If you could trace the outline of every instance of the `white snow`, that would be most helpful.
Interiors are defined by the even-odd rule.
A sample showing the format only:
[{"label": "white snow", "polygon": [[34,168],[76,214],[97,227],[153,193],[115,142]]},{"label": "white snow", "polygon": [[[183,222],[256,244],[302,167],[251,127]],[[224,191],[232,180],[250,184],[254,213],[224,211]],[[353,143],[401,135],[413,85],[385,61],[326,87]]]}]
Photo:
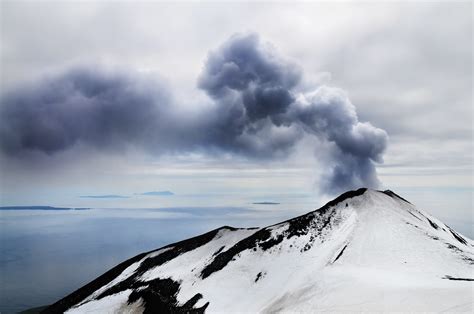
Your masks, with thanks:
[{"label": "white snow", "polygon": [[[241,240],[258,231],[245,229],[234,230],[222,229],[212,241],[148,271],[141,276],[140,280],[147,281],[157,278],[170,278],[182,284],[177,299],[182,304],[199,292],[204,296],[195,306],[201,306],[208,302],[207,312],[225,313],[234,312],[272,312],[279,311],[302,312],[341,312],[380,311],[467,312],[472,313],[474,304],[474,282],[448,280],[442,277],[448,275],[461,278],[474,278],[474,256],[473,241],[466,238],[467,245],[461,244],[442,222],[410,204],[380,192],[370,190],[361,195],[336,204],[332,225],[328,226],[320,236],[315,238],[310,250],[302,250],[310,241],[312,233],[287,239],[268,250],[245,250],[239,254],[221,270],[204,279],[200,277],[201,272],[214,258],[213,254],[223,247],[225,251]],[[132,275],[144,259],[128,267],[119,277],[97,291],[69,312],[104,312],[125,311],[129,290],[98,300],[93,300],[99,293]],[[288,223],[280,223],[271,228],[274,237],[288,229]],[[141,312],[141,306],[134,304],[128,310]],[[427,219],[438,225],[438,229],[432,228]],[[334,261],[345,246],[343,254]]]},{"label": "white snow", "polygon": [[148,258],[158,256],[158,255],[167,251],[174,247],[169,247],[167,248],[161,249],[150,253],[146,255],[139,261],[134,263],[125,269],[123,272],[110,282],[97,290],[83,301],[77,305],[79,306],[92,300],[98,296],[109,288],[126,279],[132,275],[138,268],[143,261]]},{"label": "white snow", "polygon": [[124,305],[127,303],[128,297],[133,290],[126,290],[119,293],[109,296],[103,298],[99,300],[95,300],[85,303],[78,307],[74,307],[65,312],[69,314],[80,313],[101,313],[105,314],[124,313],[133,313],[140,309],[136,306],[133,306],[127,309]]}]

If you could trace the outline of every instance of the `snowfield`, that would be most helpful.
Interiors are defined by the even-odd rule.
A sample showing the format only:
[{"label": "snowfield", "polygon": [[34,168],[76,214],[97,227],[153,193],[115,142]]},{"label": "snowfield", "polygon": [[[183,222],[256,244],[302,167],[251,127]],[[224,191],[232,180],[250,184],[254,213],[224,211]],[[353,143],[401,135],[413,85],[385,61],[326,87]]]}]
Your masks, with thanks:
[{"label": "snowfield", "polygon": [[248,312],[359,312],[363,311],[444,312],[473,312],[474,301],[474,242],[451,229],[436,218],[417,208],[391,191],[360,190],[345,193],[316,211],[264,228],[237,229],[230,227],[223,227],[200,236],[170,245],[152,252],[142,254],[124,262],[90,283],[46,309],[46,313],[126,313],[207,312],[211,313]]}]

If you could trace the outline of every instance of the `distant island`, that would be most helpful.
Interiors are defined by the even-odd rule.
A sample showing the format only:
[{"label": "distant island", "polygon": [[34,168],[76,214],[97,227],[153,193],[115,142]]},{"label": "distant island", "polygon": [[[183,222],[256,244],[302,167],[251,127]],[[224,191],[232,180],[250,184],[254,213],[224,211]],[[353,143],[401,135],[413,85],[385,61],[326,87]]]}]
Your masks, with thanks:
[{"label": "distant island", "polygon": [[137,194],[137,195],[150,196],[169,196],[176,195],[173,192],[169,191],[152,191],[150,192],[146,192]]},{"label": "distant island", "polygon": [[127,196],[111,194],[112,195],[88,195],[78,196],[81,198],[86,198],[103,199],[116,199],[121,198],[119,199],[125,198],[129,198],[131,197]]},{"label": "distant island", "polygon": [[43,206],[2,206],[1,205],[0,210],[88,210],[91,208],[75,208],[63,207]]},{"label": "distant island", "polygon": [[258,205],[277,205],[281,203],[275,202],[271,202],[266,201],[262,202],[255,202],[251,204]]}]

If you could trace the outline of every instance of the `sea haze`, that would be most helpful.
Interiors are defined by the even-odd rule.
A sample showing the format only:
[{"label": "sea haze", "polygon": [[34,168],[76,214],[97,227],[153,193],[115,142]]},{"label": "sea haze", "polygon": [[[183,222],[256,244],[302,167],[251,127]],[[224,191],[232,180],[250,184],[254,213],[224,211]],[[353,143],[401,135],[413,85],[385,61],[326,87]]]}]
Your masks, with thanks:
[{"label": "sea haze", "polygon": [[86,210],[90,208],[75,208],[63,207],[43,206],[0,206],[0,210]]}]

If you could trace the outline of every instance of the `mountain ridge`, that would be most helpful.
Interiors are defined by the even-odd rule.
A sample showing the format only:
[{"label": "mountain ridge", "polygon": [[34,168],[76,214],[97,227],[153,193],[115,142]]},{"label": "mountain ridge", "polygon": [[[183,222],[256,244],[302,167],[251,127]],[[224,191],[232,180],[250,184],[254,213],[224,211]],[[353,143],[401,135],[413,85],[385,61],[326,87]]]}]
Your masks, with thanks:
[{"label": "mountain ridge", "polygon": [[[47,308],[43,313],[76,312],[104,310],[125,310],[135,312],[173,312],[236,311],[313,310],[319,303],[309,308],[300,300],[307,298],[313,303],[315,297],[307,297],[324,288],[320,281],[328,281],[332,286],[335,276],[352,285],[352,281],[366,283],[358,274],[367,272],[392,279],[394,270],[406,273],[408,278],[414,274],[423,282],[431,282],[432,278],[455,280],[445,277],[470,279],[469,269],[474,263],[473,243],[430,215],[417,209],[408,201],[390,190],[378,191],[362,188],[344,193],[320,208],[303,215],[263,228],[236,228],[224,226],[195,237],[165,246],[159,249],[140,254],[118,265],[85,286]],[[253,300],[235,304],[227,297],[222,295],[220,289],[226,289],[232,297],[246,297]],[[289,285],[283,293],[273,291],[272,287],[262,288],[269,282]],[[319,297],[335,298],[329,292],[319,292]],[[426,275],[419,275],[420,268],[417,263],[422,265]],[[432,252],[439,253],[442,258],[431,258]],[[448,266],[444,265],[443,258],[448,260]],[[327,306],[335,305],[328,301]]]}]

